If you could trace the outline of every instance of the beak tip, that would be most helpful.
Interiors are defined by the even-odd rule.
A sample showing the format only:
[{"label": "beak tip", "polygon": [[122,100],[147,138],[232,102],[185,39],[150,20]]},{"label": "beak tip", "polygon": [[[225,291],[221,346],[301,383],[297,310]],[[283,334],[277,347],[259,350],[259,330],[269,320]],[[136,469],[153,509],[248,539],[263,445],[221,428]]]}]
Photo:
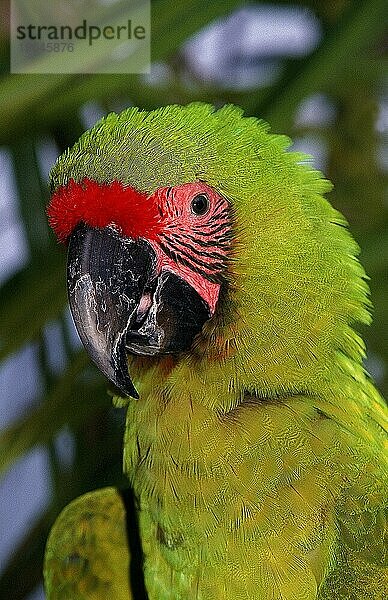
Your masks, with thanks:
[{"label": "beak tip", "polygon": [[139,395],[131,380],[129,376],[125,376],[127,377],[119,378],[120,382],[117,378],[110,378],[111,383],[113,384],[119,394],[125,397],[129,397],[133,398],[137,400],[139,399]]},{"label": "beak tip", "polygon": [[139,399],[139,395],[137,391],[133,385],[131,390],[127,392],[127,395],[137,400]]}]

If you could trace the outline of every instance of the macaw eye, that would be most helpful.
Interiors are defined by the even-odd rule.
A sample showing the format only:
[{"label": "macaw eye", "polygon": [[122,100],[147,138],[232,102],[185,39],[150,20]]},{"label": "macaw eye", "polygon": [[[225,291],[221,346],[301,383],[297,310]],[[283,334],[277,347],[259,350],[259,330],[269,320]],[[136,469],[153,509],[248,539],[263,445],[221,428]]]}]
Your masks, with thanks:
[{"label": "macaw eye", "polygon": [[206,194],[198,194],[192,199],[191,204],[191,209],[194,214],[200,216],[205,214],[209,209],[210,203],[209,205],[209,200]]}]

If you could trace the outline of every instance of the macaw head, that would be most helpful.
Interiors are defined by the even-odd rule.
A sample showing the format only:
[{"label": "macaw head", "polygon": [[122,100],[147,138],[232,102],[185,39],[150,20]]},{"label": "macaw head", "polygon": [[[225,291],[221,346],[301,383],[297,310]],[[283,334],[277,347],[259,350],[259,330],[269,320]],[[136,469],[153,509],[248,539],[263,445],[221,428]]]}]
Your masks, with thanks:
[{"label": "macaw head", "polygon": [[333,353],[340,352],[359,360],[363,347],[350,324],[368,319],[362,269],[354,257],[357,247],[344,227],[345,221],[321,196],[331,185],[305,163],[305,156],[287,152],[288,139],[269,134],[267,125],[252,118],[243,118],[240,110],[230,105],[218,111],[207,105],[191,104],[186,107],[170,106],[147,113],[131,108],[118,115],[110,114],[82,136],[75,146],[59,158],[51,174],[52,196],[48,211],[50,223],[59,240],[68,244],[68,289],[70,306],[79,335],[93,361],[123,395],[138,397],[128,370],[128,363],[144,364],[149,360],[162,362],[169,356],[175,367],[190,366],[205,385],[225,386],[225,393],[236,397],[248,389],[252,391],[308,388]]},{"label": "macaw head", "polygon": [[128,373],[127,353],[149,356],[187,351],[204,324],[215,312],[222,283],[226,281],[226,264],[231,251],[232,221],[229,202],[205,182],[199,181],[174,186],[160,187],[148,195],[132,186],[116,181],[99,183],[86,177],[77,182],[73,179],[55,191],[49,209],[50,219],[59,239],[69,242],[68,257],[68,288],[70,304],[76,327],[87,350],[102,372],[125,394],[137,396]]}]

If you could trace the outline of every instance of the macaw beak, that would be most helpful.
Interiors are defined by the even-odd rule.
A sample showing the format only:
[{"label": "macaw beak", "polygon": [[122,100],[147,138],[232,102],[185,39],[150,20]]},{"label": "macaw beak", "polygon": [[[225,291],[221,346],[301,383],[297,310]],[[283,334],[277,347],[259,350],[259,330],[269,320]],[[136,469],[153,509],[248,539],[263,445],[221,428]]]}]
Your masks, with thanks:
[{"label": "macaw beak", "polygon": [[68,251],[68,291],[70,307],[76,328],[83,344],[91,359],[108,379],[126,396],[139,397],[128,372],[127,354],[153,355],[182,352],[188,349],[210,315],[210,310],[206,303],[190,285],[174,273],[167,271],[157,272],[157,256],[150,243],[143,239],[134,240],[120,235],[112,225],[102,229],[80,224],[70,236]]}]

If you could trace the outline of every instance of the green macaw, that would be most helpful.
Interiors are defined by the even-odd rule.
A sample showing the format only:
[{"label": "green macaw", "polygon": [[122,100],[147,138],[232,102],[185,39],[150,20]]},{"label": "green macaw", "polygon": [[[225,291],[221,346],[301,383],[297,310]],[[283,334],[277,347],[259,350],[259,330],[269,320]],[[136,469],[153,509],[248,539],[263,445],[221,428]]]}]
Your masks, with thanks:
[{"label": "green macaw", "polygon": [[370,322],[368,292],[364,271],[357,259],[358,247],[347,230],[346,221],[322,196],[332,185],[310,166],[304,155],[287,151],[288,138],[270,133],[264,121],[243,117],[241,109],[228,105],[216,111],[210,105],[195,103],[184,107],[174,105],[147,112],[132,108],[102,119],[59,158],[51,173],[52,197],[47,214],[59,240],[68,243],[68,295],[76,327],[89,355],[116,388],[116,404],[128,405],[124,447],[124,466],[131,488],[123,493],[111,487],[89,493],[70,504],[59,517],[48,540],[45,563],[46,590],[49,599],[243,600],[381,600],[388,597],[388,560],[386,525],[388,492],[387,409],[363,367],[364,343],[352,326]]}]

